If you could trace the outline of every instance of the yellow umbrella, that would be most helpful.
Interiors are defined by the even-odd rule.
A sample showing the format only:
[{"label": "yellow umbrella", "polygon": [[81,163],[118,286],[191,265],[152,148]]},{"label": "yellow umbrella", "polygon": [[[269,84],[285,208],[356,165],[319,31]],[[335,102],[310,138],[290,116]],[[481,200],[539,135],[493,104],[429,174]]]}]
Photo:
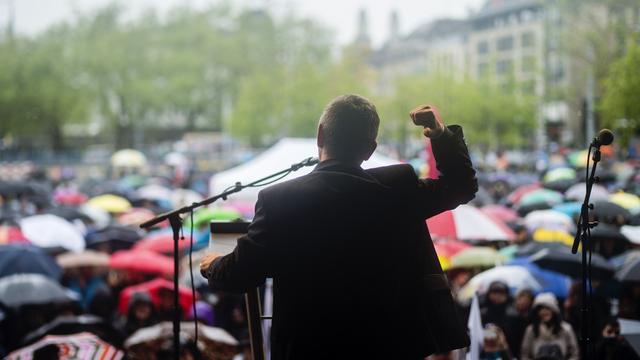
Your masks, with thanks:
[{"label": "yellow umbrella", "polygon": [[144,154],[137,150],[131,149],[123,149],[114,153],[111,158],[111,165],[114,167],[123,167],[136,168],[143,167],[148,163]]},{"label": "yellow umbrella", "polygon": [[451,267],[451,263],[449,259],[445,257],[441,256],[438,256],[439,261],[443,271],[444,271],[450,268]]},{"label": "yellow umbrella", "polygon": [[127,211],[133,207],[129,201],[122,197],[110,194],[106,194],[104,195],[100,195],[90,199],[87,203],[87,205],[104,210],[111,213],[121,213]]},{"label": "yellow umbrella", "polygon": [[533,233],[533,240],[540,242],[558,242],[563,244],[567,246],[572,246],[574,239],[572,235],[564,231],[560,230],[550,230],[541,228],[537,230]]},{"label": "yellow umbrella", "polygon": [[609,200],[614,203],[623,207],[628,210],[640,207],[640,197],[630,193],[622,192],[618,192],[609,196]]}]

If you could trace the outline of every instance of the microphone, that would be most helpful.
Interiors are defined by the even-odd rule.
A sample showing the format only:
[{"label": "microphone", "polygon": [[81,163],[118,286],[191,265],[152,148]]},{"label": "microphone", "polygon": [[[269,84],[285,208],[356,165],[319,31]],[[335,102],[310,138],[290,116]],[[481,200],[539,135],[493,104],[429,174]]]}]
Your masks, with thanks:
[{"label": "microphone", "polygon": [[611,130],[607,129],[603,129],[599,131],[597,136],[593,139],[591,146],[595,147],[599,147],[603,145],[609,145],[613,142],[614,138],[613,132]]}]

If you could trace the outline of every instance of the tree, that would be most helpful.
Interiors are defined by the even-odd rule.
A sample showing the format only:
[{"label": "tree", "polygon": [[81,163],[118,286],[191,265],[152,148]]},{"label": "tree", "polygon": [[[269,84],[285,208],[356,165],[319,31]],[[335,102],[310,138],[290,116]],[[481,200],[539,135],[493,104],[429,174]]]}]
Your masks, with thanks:
[{"label": "tree", "polygon": [[624,57],[621,58],[612,64],[609,74],[604,83],[605,90],[601,109],[603,113],[606,126],[616,129],[631,131],[620,131],[624,140],[623,143],[627,142],[632,134],[637,134],[640,130],[640,101],[638,101],[638,94],[640,94],[640,75],[638,71],[640,68],[640,46],[635,42],[631,42]]}]

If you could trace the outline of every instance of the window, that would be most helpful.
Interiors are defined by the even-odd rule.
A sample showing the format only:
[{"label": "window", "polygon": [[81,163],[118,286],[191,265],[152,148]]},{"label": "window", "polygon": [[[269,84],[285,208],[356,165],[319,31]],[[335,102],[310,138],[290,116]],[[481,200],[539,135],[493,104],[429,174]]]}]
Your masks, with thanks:
[{"label": "window", "polygon": [[479,63],[478,66],[478,76],[484,76],[488,74],[488,70],[489,68],[487,63]]},{"label": "window", "polygon": [[522,47],[531,47],[535,45],[535,34],[531,32],[527,32],[522,34],[522,38],[521,39],[522,43]]},{"label": "window", "polygon": [[500,75],[503,75],[512,70],[512,66],[513,64],[512,60],[508,59],[504,60],[501,60],[497,61],[496,66],[496,73]]},{"label": "window", "polygon": [[488,42],[484,41],[477,43],[477,50],[478,54],[484,54],[488,53]]},{"label": "window", "polygon": [[522,72],[532,72],[535,70],[536,64],[536,60],[534,56],[526,56],[522,58],[522,62],[521,67]]},{"label": "window", "polygon": [[513,47],[513,37],[511,36],[506,36],[498,39],[497,44],[497,49],[498,51],[502,51],[511,50]]}]

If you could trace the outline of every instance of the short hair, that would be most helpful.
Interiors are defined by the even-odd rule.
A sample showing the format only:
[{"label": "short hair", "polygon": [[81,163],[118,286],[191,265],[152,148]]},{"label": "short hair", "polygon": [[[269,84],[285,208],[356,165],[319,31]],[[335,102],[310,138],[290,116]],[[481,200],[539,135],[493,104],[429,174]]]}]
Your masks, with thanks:
[{"label": "short hair", "polygon": [[326,152],[332,157],[344,160],[364,160],[359,158],[369,147],[371,143],[375,142],[377,136],[380,120],[375,106],[367,99],[361,96],[352,94],[340,96],[331,101],[325,108],[320,118],[319,122],[323,128],[324,144],[323,146]]}]

